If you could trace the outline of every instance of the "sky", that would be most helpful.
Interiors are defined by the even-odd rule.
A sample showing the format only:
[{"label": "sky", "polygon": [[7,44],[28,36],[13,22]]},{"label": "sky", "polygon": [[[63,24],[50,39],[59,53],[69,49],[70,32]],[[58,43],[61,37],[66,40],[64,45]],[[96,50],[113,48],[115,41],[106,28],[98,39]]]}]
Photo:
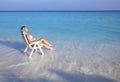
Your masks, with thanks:
[{"label": "sky", "polygon": [[0,0],[0,10],[2,11],[7,10],[11,10],[13,11],[18,10],[16,11],[21,10],[120,10],[120,0]]}]

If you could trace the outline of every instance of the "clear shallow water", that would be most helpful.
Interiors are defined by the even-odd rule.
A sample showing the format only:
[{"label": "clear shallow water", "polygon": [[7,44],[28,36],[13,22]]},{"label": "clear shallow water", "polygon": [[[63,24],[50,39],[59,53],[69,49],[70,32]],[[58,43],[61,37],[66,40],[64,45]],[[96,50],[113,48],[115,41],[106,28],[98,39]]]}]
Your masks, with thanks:
[{"label": "clear shallow water", "polygon": [[[22,67],[22,76],[21,74],[19,75],[23,77],[25,76],[29,78],[31,78],[35,76],[39,78],[41,78],[41,77],[50,79],[49,76],[53,75],[53,78],[55,78],[53,72],[55,72],[59,75],[62,75],[61,74],[66,77],[65,78],[70,80],[66,74],[66,73],[70,74],[73,79],[75,79],[74,76],[75,73],[81,73],[87,75],[98,75],[109,78],[115,80],[120,81],[120,73],[119,75],[120,69],[120,26],[120,12],[0,12],[0,42],[3,46],[4,47],[8,46],[8,47],[16,49],[17,51],[13,52],[14,50],[11,52],[9,48],[7,52],[10,52],[7,57],[3,57],[7,55],[2,55],[4,49],[0,48],[1,50],[0,56],[1,55],[2,56],[2,60],[6,59],[10,61],[14,62],[14,56],[10,56],[14,53],[17,52],[22,49],[23,50],[24,49],[23,42],[21,35],[19,30],[22,25],[26,25],[29,29],[29,33],[33,35],[35,38],[44,37],[51,42],[56,49],[55,53],[46,52],[46,59],[44,60],[37,59],[36,54],[32,62],[23,62],[28,64]],[[35,70],[29,69],[27,68],[33,68],[37,65],[38,65]],[[54,56],[50,59],[47,59],[47,58],[52,55]],[[8,65],[12,65],[13,63],[8,62]],[[52,73],[47,71],[49,71],[49,69],[52,69]],[[14,40],[15,41],[17,45],[14,44]],[[21,59],[19,56],[17,60]],[[25,57],[25,61],[26,59],[28,57]],[[19,63],[21,62],[17,61],[19,65]],[[61,72],[63,72],[64,70],[65,74]],[[22,44],[20,43],[18,42],[22,42]],[[13,54],[16,56],[18,55]],[[17,68],[16,71],[18,71]],[[6,43],[9,42],[11,43]],[[45,73],[42,72],[44,71]]]}]

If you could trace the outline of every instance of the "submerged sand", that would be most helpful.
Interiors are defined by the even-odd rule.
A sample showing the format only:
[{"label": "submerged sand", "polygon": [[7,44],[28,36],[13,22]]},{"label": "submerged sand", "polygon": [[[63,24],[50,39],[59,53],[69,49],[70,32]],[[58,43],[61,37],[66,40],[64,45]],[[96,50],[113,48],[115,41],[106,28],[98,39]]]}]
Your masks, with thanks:
[{"label": "submerged sand", "polygon": [[103,44],[92,47],[88,45],[87,46],[83,44],[69,43],[64,43],[56,42],[55,45],[56,51],[50,51],[46,49],[42,49],[45,53],[45,55],[43,56],[39,54],[41,53],[35,52],[31,59],[28,58],[29,52],[27,53],[23,53],[23,51],[25,47],[24,43],[20,42],[6,42],[1,41],[0,44],[0,82],[119,82],[120,80],[120,58],[119,53],[120,53],[119,49],[120,49],[118,45],[112,45],[112,46],[108,44]]}]

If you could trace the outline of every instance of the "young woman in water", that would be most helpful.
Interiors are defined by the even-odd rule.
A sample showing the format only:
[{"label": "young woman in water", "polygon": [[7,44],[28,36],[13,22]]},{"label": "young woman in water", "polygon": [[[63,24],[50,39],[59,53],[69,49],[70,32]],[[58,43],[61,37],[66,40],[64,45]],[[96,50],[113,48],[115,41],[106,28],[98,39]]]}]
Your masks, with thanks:
[{"label": "young woman in water", "polygon": [[22,29],[20,30],[24,32],[27,39],[29,43],[38,42],[40,45],[45,47],[46,48],[50,49],[51,50],[56,50],[50,46],[52,46],[48,41],[43,38],[38,39],[40,40],[35,40],[35,38],[34,38],[30,35],[28,34],[28,30],[26,26],[22,26],[21,28]]}]

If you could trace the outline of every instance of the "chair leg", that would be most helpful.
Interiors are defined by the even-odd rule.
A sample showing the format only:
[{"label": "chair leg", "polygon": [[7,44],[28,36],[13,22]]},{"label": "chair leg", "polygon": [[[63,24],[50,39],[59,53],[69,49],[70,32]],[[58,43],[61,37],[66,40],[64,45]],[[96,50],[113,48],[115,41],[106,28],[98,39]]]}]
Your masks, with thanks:
[{"label": "chair leg", "polygon": [[34,49],[32,49],[31,53],[30,53],[29,57],[30,59],[34,51]]},{"label": "chair leg", "polygon": [[29,58],[31,58],[32,55],[35,49],[36,45],[37,44],[35,44],[30,54]]},{"label": "chair leg", "polygon": [[40,46],[39,49],[42,55],[44,55],[44,53],[42,49],[41,48]]},{"label": "chair leg", "polygon": [[29,46],[27,46],[24,51],[25,53],[27,51],[28,47]]}]

